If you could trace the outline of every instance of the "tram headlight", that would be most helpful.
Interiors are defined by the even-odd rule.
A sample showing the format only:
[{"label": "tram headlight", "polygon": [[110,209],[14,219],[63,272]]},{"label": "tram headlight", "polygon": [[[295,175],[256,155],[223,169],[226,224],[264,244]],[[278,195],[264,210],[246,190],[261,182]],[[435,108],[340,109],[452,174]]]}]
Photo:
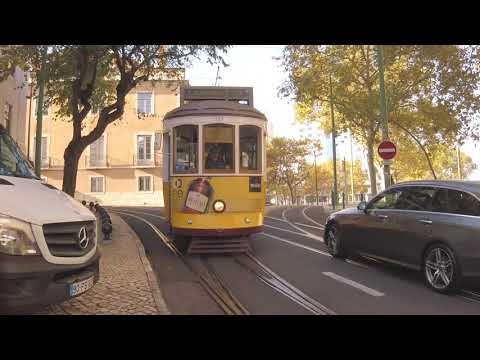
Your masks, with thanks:
[{"label": "tram headlight", "polygon": [[225,209],[225,204],[224,202],[220,200],[216,200],[213,204],[213,208],[215,212],[220,213],[224,211]]}]

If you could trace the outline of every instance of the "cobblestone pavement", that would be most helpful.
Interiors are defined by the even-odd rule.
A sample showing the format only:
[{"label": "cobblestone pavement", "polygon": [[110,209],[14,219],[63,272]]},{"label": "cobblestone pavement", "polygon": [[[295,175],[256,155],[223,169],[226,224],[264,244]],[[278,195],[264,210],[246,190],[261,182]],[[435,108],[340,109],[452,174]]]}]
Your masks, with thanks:
[{"label": "cobblestone pavement", "polygon": [[48,306],[34,314],[40,315],[63,315],[67,314],[76,315],[144,315],[165,314],[169,313],[164,301],[152,270],[140,241],[136,235],[120,217],[110,213],[113,225],[112,242],[100,244],[102,257],[100,261],[100,280],[94,287],[84,294],[60,304]]}]

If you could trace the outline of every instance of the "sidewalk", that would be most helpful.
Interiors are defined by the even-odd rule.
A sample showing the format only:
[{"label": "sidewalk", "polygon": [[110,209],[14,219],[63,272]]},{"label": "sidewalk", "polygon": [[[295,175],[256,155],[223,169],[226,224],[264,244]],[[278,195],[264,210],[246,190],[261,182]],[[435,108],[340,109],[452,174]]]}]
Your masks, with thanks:
[{"label": "sidewalk", "polygon": [[[167,315],[169,311],[163,298],[156,279],[141,242],[131,228],[117,215],[110,213],[113,226],[112,241],[104,243],[100,240],[99,245],[102,256],[100,263],[100,280],[95,286],[84,294],[60,304],[48,306],[34,314],[40,315],[64,315],[68,314],[75,315]],[[104,236],[100,234],[100,239]]]}]

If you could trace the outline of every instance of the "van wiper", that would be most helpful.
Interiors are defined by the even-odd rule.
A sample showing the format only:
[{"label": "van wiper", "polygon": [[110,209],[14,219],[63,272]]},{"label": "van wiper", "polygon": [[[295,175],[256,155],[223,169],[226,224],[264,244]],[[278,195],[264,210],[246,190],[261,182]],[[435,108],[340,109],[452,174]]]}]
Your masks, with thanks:
[{"label": "van wiper", "polygon": [[22,173],[14,172],[12,176],[21,178],[25,178],[32,179],[41,180],[40,178],[36,176],[23,174]]}]

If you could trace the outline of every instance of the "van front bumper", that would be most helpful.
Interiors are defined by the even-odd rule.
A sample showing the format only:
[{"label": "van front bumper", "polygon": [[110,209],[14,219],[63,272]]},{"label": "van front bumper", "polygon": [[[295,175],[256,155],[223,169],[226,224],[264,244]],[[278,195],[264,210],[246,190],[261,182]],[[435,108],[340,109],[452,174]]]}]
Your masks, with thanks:
[{"label": "van front bumper", "polygon": [[23,312],[48,305],[62,302],[72,297],[69,294],[69,284],[87,279],[93,276],[95,285],[98,281],[99,277],[99,265],[100,253],[98,248],[95,255],[84,264],[72,265],[64,265],[52,264],[48,262],[41,256],[13,256],[0,254],[0,313],[8,313]]}]

